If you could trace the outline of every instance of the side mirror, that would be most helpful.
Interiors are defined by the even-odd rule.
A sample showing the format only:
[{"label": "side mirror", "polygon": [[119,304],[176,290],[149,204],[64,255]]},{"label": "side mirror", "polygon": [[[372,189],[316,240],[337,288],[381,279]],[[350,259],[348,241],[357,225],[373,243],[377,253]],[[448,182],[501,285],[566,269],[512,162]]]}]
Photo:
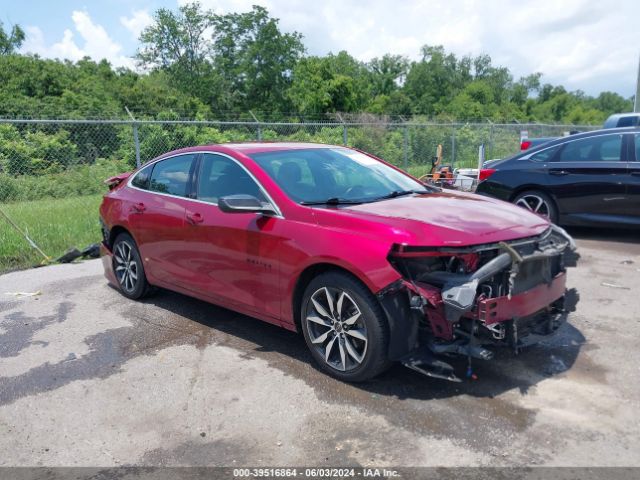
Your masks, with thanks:
[{"label": "side mirror", "polygon": [[238,194],[221,197],[218,201],[218,206],[221,211],[227,213],[253,213],[272,214],[276,213],[274,209],[270,203],[261,201],[252,195]]}]

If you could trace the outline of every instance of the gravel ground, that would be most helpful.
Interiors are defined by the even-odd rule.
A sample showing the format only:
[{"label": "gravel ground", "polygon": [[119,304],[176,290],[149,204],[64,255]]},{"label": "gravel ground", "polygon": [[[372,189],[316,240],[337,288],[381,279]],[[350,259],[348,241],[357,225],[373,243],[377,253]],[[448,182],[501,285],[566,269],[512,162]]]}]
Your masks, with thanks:
[{"label": "gravel ground", "polygon": [[[478,380],[456,384],[428,378],[398,365],[374,381],[353,386],[333,380],[315,369],[301,337],[263,322],[164,290],[141,304],[127,300],[106,284],[99,261],[34,269],[0,276],[0,466],[243,465],[382,466],[499,466],[503,465],[640,466],[640,393],[638,351],[640,324],[640,245],[637,232],[601,234],[593,231],[575,231],[581,256],[579,266],[569,272],[569,287],[577,290],[580,300],[568,323],[553,340],[514,356],[506,352],[490,363],[475,362]],[[20,297],[7,293],[41,291],[38,296]]]}]

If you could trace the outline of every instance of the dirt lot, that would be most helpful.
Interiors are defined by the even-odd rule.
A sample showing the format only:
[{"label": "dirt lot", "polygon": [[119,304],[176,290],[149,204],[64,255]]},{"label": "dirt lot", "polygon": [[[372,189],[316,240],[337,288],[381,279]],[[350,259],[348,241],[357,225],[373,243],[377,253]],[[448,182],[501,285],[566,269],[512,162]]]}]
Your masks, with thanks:
[{"label": "dirt lot", "polygon": [[[344,384],[327,377],[312,366],[303,340],[294,334],[250,318],[173,293],[162,292],[143,303],[129,302],[106,284],[98,261],[11,273],[0,277],[0,465],[96,466],[135,465],[304,465],[313,466],[380,465],[411,466],[434,465],[640,465],[640,366],[638,348],[640,337],[640,244],[637,233],[601,235],[589,230],[574,232],[582,257],[578,268],[570,271],[569,286],[578,290],[580,303],[558,336],[515,357],[505,353],[491,363],[476,362],[478,380],[457,384],[426,378],[399,365],[375,381],[359,385]],[[39,296],[19,298],[4,292],[41,291]]]}]

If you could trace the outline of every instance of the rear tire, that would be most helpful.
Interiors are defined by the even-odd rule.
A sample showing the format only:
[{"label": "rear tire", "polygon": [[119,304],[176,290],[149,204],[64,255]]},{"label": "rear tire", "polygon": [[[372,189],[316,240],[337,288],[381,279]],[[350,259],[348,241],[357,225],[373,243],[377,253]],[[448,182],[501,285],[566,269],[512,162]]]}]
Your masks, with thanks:
[{"label": "rear tire", "polygon": [[558,219],[558,212],[557,207],[553,199],[545,193],[537,190],[529,190],[519,194],[513,199],[512,203],[544,217],[551,221],[553,223],[557,223]]},{"label": "rear tire", "polygon": [[388,323],[381,307],[373,294],[360,281],[345,273],[333,271],[321,274],[312,280],[305,290],[301,310],[301,324],[304,337],[314,359],[322,370],[343,381],[356,382],[368,380],[378,375],[387,369],[391,363],[388,359]]},{"label": "rear tire", "polygon": [[145,275],[143,263],[136,244],[132,237],[126,233],[121,233],[116,238],[113,245],[113,270],[122,294],[128,298],[136,300],[142,298],[150,292],[150,286]]}]

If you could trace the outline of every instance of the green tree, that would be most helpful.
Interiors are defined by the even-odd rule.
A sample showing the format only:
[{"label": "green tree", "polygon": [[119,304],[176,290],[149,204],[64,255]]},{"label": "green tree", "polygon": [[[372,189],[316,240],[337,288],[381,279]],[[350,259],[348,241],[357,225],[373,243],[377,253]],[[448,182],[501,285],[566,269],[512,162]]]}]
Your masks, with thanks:
[{"label": "green tree", "polygon": [[446,53],[442,46],[423,46],[422,51],[422,59],[417,62],[413,62],[407,74],[404,91],[414,104],[414,113],[432,115],[439,113],[441,105],[448,104],[460,90],[468,74],[468,61],[459,62],[455,55]]},{"label": "green tree", "polygon": [[363,110],[369,97],[368,73],[366,66],[343,51],[336,55],[330,54],[324,57],[308,57],[299,61],[293,72],[293,81],[289,91],[289,95],[295,110],[305,114],[315,114],[331,112],[354,112]]},{"label": "green tree", "polygon": [[135,55],[140,65],[151,70],[167,72],[180,88],[192,92],[208,103],[217,107],[224,102],[221,82],[210,61],[212,43],[206,31],[214,27],[215,16],[210,10],[204,11],[198,2],[181,6],[177,12],[163,8],[157,10],[153,16],[154,22],[143,30],[139,39],[141,45]]},{"label": "green tree", "polygon": [[250,12],[242,13],[233,13],[213,17],[212,56],[214,65],[224,80],[225,89],[231,93],[232,104],[243,109],[254,109],[270,111],[287,111],[287,99],[286,92],[291,82],[291,73],[304,52],[301,34],[296,32],[290,33],[282,33],[278,26],[278,19],[270,17],[267,9],[254,5]]},{"label": "green tree", "polygon": [[25,39],[25,33],[19,25],[13,25],[10,32],[5,32],[2,22],[0,20],[0,55],[7,55],[15,53],[21,46]]},{"label": "green tree", "polygon": [[600,93],[591,103],[592,107],[607,114],[619,113],[631,111],[633,108],[633,102],[629,99],[625,99],[617,93],[605,91]]},{"label": "green tree", "polygon": [[410,65],[409,61],[405,56],[386,54],[381,57],[372,59],[367,65],[371,73],[372,95],[389,95],[400,87],[404,80]]}]

